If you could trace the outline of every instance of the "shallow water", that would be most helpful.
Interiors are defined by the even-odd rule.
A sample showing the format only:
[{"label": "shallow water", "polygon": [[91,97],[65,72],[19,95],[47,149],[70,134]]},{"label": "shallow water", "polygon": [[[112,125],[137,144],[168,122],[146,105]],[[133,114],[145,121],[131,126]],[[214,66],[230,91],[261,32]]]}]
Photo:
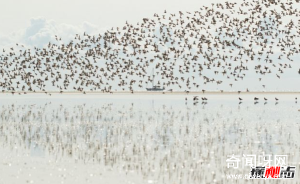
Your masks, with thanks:
[{"label": "shallow water", "polygon": [[[280,180],[280,183],[299,183],[300,145],[300,104],[295,102],[295,96],[300,100],[300,95],[272,94],[243,94],[239,95],[227,94],[222,95],[210,94],[198,95],[208,98],[207,103],[193,103],[193,95],[125,95],[115,94],[111,95],[97,94],[80,95],[76,94],[56,94],[49,96],[42,94],[14,95],[0,94],[0,183],[159,183],[264,183],[274,183],[279,181],[273,180],[247,180],[243,179],[235,180],[226,178],[228,174],[246,174],[250,172],[250,167],[241,167],[237,169],[227,168],[227,160],[229,155],[288,155],[288,165],[296,166],[296,174],[294,179],[286,180]],[[259,103],[254,103],[254,96],[260,97]],[[239,103],[238,97],[243,98],[243,102]],[[268,98],[267,102],[263,101],[264,97]],[[275,97],[279,98],[277,103]]]}]

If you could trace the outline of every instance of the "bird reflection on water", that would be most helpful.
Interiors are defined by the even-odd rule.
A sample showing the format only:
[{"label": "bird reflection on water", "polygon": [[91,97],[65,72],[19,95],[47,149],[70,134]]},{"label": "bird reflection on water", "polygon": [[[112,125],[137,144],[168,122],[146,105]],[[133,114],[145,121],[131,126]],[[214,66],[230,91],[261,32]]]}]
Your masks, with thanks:
[{"label": "bird reflection on water", "polygon": [[[236,103],[236,96],[233,101],[219,100],[209,96],[209,104],[193,103],[193,96],[188,96],[186,101],[184,97],[169,97],[163,96],[164,100],[159,97],[142,98],[138,100],[126,96],[114,99],[88,99],[82,100],[66,99],[62,100],[58,98],[50,99],[33,99],[26,101],[9,99],[4,101],[0,107],[0,141],[1,149],[7,149],[14,153],[17,146],[19,151],[29,153],[29,157],[40,157],[44,159],[52,158],[56,162],[62,162],[66,160],[73,160],[73,164],[96,165],[110,172],[120,172],[126,175],[132,173],[142,177],[144,182],[163,183],[227,183],[226,174],[233,174],[233,170],[227,169],[226,160],[229,154],[258,154],[264,153],[275,154],[288,154],[290,163],[299,166],[292,162],[299,161],[299,155],[295,154],[299,149],[300,142],[297,137],[299,133],[299,112],[291,107],[296,103],[283,101],[276,106],[272,104],[260,104],[254,105],[252,99],[248,101],[243,97],[243,104]],[[131,180],[125,177],[124,181]]]}]

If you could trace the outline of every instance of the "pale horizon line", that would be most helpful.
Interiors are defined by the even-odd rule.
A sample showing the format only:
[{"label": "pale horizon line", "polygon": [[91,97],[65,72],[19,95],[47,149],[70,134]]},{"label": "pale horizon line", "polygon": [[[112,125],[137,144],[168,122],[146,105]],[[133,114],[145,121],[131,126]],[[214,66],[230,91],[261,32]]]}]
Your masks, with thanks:
[{"label": "pale horizon line", "polygon": [[190,92],[184,91],[172,91],[174,92],[168,91],[132,91],[134,92],[128,91],[113,91],[109,92],[95,91],[85,91],[81,92],[75,91],[61,91],[63,92],[57,91],[34,91],[36,92],[30,91],[4,91],[6,92],[1,92],[0,94],[13,94],[11,93],[18,94],[44,94],[42,93],[51,94],[84,94],[82,93],[89,94],[300,94],[300,91],[248,91],[250,92],[244,91],[222,91],[224,92],[218,91],[204,91],[206,92],[200,91],[188,91]]}]

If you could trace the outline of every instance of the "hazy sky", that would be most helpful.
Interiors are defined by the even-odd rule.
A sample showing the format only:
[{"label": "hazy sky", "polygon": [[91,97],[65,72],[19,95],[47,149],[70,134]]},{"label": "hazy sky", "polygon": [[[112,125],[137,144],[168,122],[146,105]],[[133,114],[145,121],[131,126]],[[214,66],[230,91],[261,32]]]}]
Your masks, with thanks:
[{"label": "hazy sky", "polygon": [[[0,33],[5,34],[9,34],[18,30],[23,29],[29,26],[31,18],[42,17],[53,20],[59,24],[69,24],[75,26],[79,26],[85,22],[88,22],[101,27],[121,26],[127,20],[133,23],[140,21],[145,17],[153,16],[154,13],[162,13],[165,9],[171,12],[199,10],[202,5],[207,5],[214,2],[225,2],[225,0],[212,0],[208,1],[190,0],[153,0],[149,1],[141,0],[76,0],[53,0],[49,1],[41,0],[1,0],[0,5],[1,9],[0,14],[0,21],[2,25],[0,27]],[[234,0],[238,2],[242,0]]]},{"label": "hazy sky", "polygon": [[[67,0],[53,0],[49,1],[41,0],[0,0],[0,20],[1,24],[0,29],[0,48],[10,47],[18,43],[30,46],[43,46],[50,42],[54,41],[54,35],[57,35],[67,42],[74,38],[74,34],[86,32],[89,34],[98,34],[112,27],[123,27],[126,21],[132,24],[136,24],[137,22],[141,22],[144,17],[153,17],[154,13],[162,14],[166,10],[170,13],[178,13],[178,11],[194,11],[199,10],[202,5],[211,6],[211,3],[222,2],[226,2],[226,0],[212,0],[208,1],[190,0],[154,0],[150,1],[140,0]],[[234,0],[234,2],[241,2],[244,0]]]}]

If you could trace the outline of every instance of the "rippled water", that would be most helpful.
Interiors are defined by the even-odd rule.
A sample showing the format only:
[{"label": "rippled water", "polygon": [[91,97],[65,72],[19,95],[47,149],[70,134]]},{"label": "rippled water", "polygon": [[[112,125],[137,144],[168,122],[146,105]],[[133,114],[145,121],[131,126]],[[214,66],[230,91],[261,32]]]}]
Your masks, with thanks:
[{"label": "rippled water", "polygon": [[[193,95],[103,95],[92,94],[84,95],[68,94],[47,96],[43,94],[14,95],[0,94],[0,183],[111,183],[115,184],[124,183],[170,183],[174,184],[213,183],[263,183],[265,180],[230,180],[226,178],[227,174],[244,174],[249,172],[250,168],[243,168],[239,169],[227,168],[228,155],[256,154],[288,155],[288,165],[296,166],[296,175],[294,180],[280,180],[279,183],[299,183],[300,145],[300,110],[300,105],[294,102],[297,95],[263,94],[255,95],[261,99],[256,105],[253,100],[254,95],[233,95],[229,94],[219,95],[198,95],[208,98],[207,103],[193,103]],[[243,97],[243,102],[239,103],[238,97]],[[268,98],[268,102],[263,101],[263,97]],[[280,99],[276,104],[275,96]],[[272,179],[269,183],[278,181]]]}]

